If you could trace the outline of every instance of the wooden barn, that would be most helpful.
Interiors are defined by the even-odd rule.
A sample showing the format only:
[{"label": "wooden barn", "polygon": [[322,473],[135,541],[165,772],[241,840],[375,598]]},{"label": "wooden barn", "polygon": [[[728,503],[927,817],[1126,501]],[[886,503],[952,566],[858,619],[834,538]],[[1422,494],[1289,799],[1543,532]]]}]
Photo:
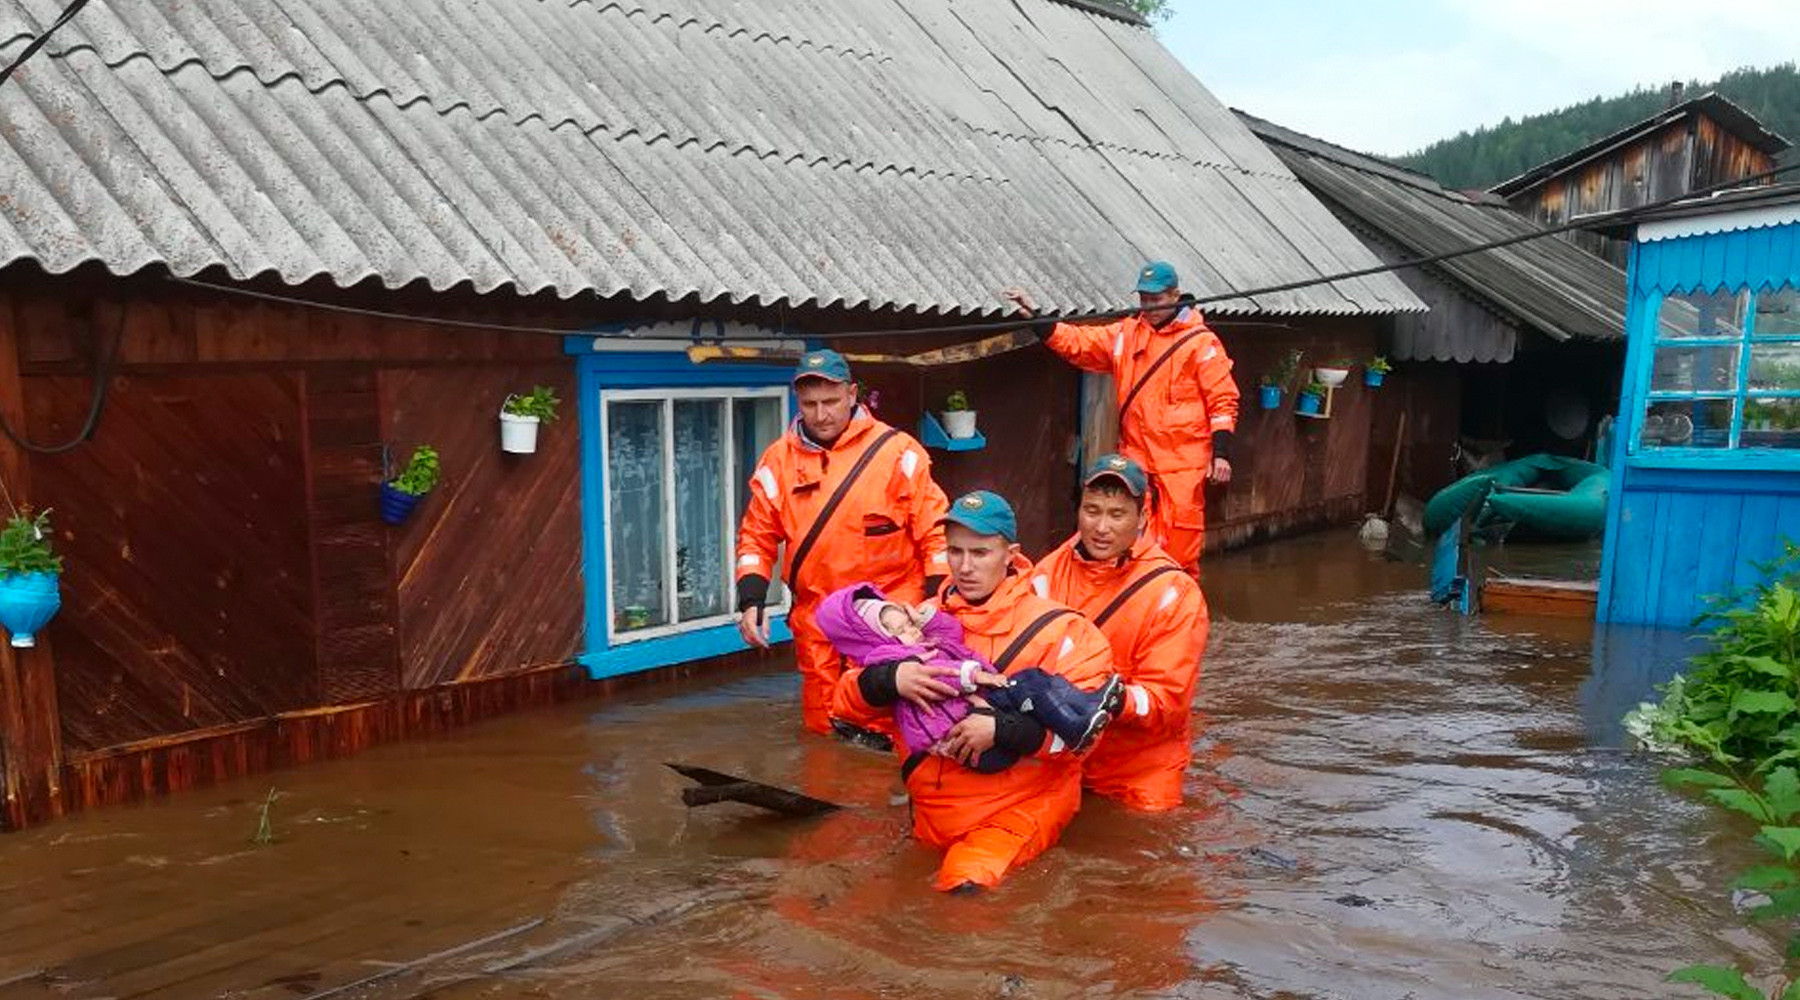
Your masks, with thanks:
[{"label": "wooden barn", "polygon": [[1714,597],[1761,582],[1763,564],[1782,558],[1787,543],[1800,543],[1800,184],[1748,188],[1682,204],[1650,221],[1612,231],[1632,242],[1627,354],[1619,428],[1610,456],[1612,479],[1597,614],[1601,621],[1688,629]]},{"label": "wooden barn", "polygon": [[[1395,273],[1431,308],[1428,313],[1396,315],[1384,340],[1388,355],[1404,374],[1378,411],[1372,460],[1380,471],[1397,443],[1402,450],[1402,487],[1416,497],[1427,497],[1465,471],[1454,458],[1480,441],[1504,446],[1510,457],[1546,452],[1595,460],[1600,423],[1616,406],[1624,334],[1625,274],[1619,268],[1562,240],[1542,237]],[[1451,192],[1424,175],[1239,112],[1241,118],[1380,259],[1392,263],[1532,234],[1542,228],[1490,194]]]},{"label": "wooden barn", "polygon": [[[1681,101],[1677,84],[1669,108],[1491,188],[1524,216],[1545,225],[1558,225],[1580,216],[1632,208],[1767,172],[1777,167],[1776,156],[1789,148],[1791,142],[1772,131],[1745,109],[1713,91]],[[1583,230],[1567,238],[1624,268],[1630,242]]]},{"label": "wooden barn", "polygon": [[[1017,284],[1060,313],[1121,306],[1142,258],[1172,259],[1199,294],[1237,293],[1373,265],[1372,255],[1134,18],[1075,0],[759,0],[720,7],[677,0],[575,5],[534,0],[290,0],[275,8],[231,0],[94,0],[0,92],[0,477],[9,503],[51,509],[64,606],[31,648],[0,647],[0,732],[7,826],[431,733],[494,713],[612,687],[625,675],[745,657],[727,618],[730,539],[750,461],[787,423],[787,355],[821,341],[885,358],[862,366],[880,416],[910,429],[953,388],[969,391],[987,447],[934,456],[945,488],[996,487],[1019,501],[1026,544],[1041,552],[1066,531],[1082,422],[1079,376],[1026,338],[990,355],[914,355],[953,343],[905,331],[998,315],[1001,288]],[[1219,536],[1239,540],[1354,516],[1364,503],[1371,392],[1349,390],[1328,422],[1247,410],[1236,482],[1217,508]],[[1222,301],[1213,311],[1247,388],[1285,352],[1366,357],[1388,315],[1424,308],[1403,283],[1384,275]],[[531,455],[501,452],[498,414],[507,397],[542,385],[565,401]],[[399,525],[377,516],[380,488],[421,444],[438,451],[442,480]],[[0,58],[10,59],[46,26],[42,4],[0,0]],[[689,348],[725,344],[765,351],[761,364],[702,361]]]}]

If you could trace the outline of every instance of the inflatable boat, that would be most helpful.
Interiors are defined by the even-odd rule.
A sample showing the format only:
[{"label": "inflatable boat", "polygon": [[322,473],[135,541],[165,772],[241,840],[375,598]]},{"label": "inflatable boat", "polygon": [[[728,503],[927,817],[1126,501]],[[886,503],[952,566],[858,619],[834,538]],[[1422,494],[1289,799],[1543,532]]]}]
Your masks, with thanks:
[{"label": "inflatable boat", "polygon": [[1605,466],[1544,453],[1508,462],[1464,477],[1433,496],[1426,506],[1423,520],[1428,537],[1436,537],[1472,513],[1476,529],[1506,528],[1520,537],[1562,541],[1586,541],[1603,533],[1610,476]]}]

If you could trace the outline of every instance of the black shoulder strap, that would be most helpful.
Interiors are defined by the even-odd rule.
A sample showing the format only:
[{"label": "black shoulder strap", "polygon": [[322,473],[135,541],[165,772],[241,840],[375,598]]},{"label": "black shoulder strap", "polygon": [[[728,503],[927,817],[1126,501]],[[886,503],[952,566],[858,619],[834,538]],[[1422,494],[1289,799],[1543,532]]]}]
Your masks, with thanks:
[{"label": "black shoulder strap", "polygon": [[1141,575],[1116,596],[1110,603],[1093,618],[1093,623],[1097,626],[1101,626],[1126,605],[1129,600],[1154,580],[1171,573],[1181,573],[1186,572],[1176,565],[1165,564]]},{"label": "black shoulder strap", "polygon": [[1001,653],[993,662],[995,672],[1003,673],[1024,650],[1033,638],[1045,628],[1059,618],[1066,616],[1073,616],[1078,614],[1069,608],[1058,608],[1046,612],[1031,622]]},{"label": "black shoulder strap", "polygon": [[1204,328],[1191,331],[1180,338],[1166,351],[1155,360],[1149,367],[1145,369],[1120,406],[1119,411],[1119,418],[1122,423],[1137,396],[1147,385],[1152,375],[1166,363],[1184,346],[1208,330]]},{"label": "black shoulder strap", "polygon": [[795,551],[789,563],[788,586],[794,586],[799,578],[802,565],[830,520],[834,515],[852,487],[886,443],[900,433],[898,429],[890,428],[865,449],[821,510]]}]

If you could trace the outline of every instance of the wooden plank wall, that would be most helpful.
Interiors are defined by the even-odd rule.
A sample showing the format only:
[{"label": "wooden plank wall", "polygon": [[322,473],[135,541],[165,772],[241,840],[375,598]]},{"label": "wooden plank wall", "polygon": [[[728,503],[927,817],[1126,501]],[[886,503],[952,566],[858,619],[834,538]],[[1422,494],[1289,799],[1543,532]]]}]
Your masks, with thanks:
[{"label": "wooden plank wall", "polygon": [[1800,475],[1775,471],[1731,472],[1700,470],[1660,470],[1627,467],[1613,483],[1623,494],[1606,573],[1610,586],[1604,616],[1613,623],[1685,628],[1707,607],[1706,598],[1759,583],[1761,574],[1756,565],[1779,557],[1784,541],[1800,542]]},{"label": "wooden plank wall", "polygon": [[[13,285],[0,296],[0,382],[7,413],[36,440],[62,441],[79,429],[92,396],[94,352],[119,344],[100,426],[89,442],[60,455],[23,457],[0,448],[0,475],[26,499],[53,508],[66,569],[53,672],[30,670],[29,659],[0,653],[0,695],[19,718],[0,720],[13,780],[30,781],[36,816],[8,810],[13,827],[60,809],[256,769],[259,759],[293,762],[389,738],[397,723],[337,725],[328,739],[307,713],[335,716],[346,702],[393,705],[405,686],[436,691],[442,681],[529,675],[570,660],[581,633],[578,429],[572,418],[547,432],[541,454],[510,461],[498,452],[497,409],[505,394],[541,382],[572,398],[572,367],[556,338],[387,321],[192,291],[162,282],[60,279]],[[381,445],[391,435],[438,443],[452,475],[413,523],[391,530],[376,518]],[[224,729],[264,748],[230,750],[224,763],[202,765],[172,749]],[[61,761],[109,761],[110,776],[56,789]],[[521,310],[506,322],[571,324]]]},{"label": "wooden plank wall", "polygon": [[[1560,224],[1575,216],[1633,207],[1774,169],[1776,160],[1703,115],[1691,114],[1564,175],[1509,199],[1514,209],[1546,225]],[[1624,268],[1627,244],[1622,241],[1580,231],[1565,237]]]},{"label": "wooden plank wall", "polygon": [[[386,368],[380,373],[386,439],[394,443],[395,463],[403,462],[415,443],[430,443],[440,451],[445,480],[406,524],[392,532],[404,683],[409,689],[492,675],[572,659],[583,636],[580,433],[577,425],[573,366],[560,361],[447,368]],[[540,427],[536,454],[507,456],[498,445],[497,413],[508,392],[527,392],[536,384],[550,385],[564,402],[558,422]]]}]

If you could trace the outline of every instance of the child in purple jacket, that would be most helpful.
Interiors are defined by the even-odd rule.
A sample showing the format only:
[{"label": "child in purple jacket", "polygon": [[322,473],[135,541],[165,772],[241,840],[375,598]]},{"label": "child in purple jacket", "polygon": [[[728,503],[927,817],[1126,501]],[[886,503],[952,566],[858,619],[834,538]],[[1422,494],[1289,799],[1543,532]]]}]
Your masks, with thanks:
[{"label": "child in purple jacket", "polygon": [[[1076,752],[1087,748],[1122,706],[1123,681],[1116,673],[1095,693],[1080,691],[1063,678],[1031,667],[1003,677],[964,644],[962,627],[954,618],[928,605],[916,612],[890,600],[872,584],[857,584],[834,592],[822,601],[814,617],[822,632],[842,656],[862,665],[912,660],[928,665],[954,667],[959,675],[943,679],[962,690],[965,696],[932,703],[925,709],[903,699],[894,707],[897,729],[908,756],[930,752],[957,722],[971,713],[999,709],[1031,715]],[[981,755],[973,770],[992,774],[1016,763],[1018,755],[991,748]]]}]

